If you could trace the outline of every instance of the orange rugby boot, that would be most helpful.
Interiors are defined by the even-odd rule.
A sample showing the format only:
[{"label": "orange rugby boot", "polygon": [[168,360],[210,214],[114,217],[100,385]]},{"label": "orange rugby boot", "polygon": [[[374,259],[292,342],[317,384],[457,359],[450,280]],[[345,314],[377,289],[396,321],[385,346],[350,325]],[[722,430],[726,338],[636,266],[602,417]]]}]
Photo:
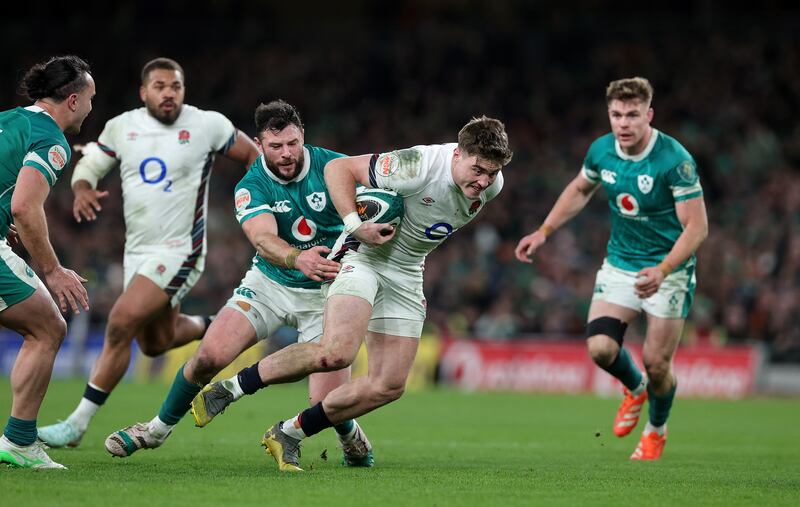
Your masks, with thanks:
[{"label": "orange rugby boot", "polygon": [[666,442],[666,429],[664,434],[660,435],[655,431],[642,434],[640,441],[635,450],[630,457],[631,460],[656,460],[660,459],[662,453]]},{"label": "orange rugby boot", "polygon": [[623,387],[624,398],[621,403],[614,420],[613,427],[614,434],[618,437],[623,437],[628,435],[635,427],[638,423],[643,405],[647,399],[647,392],[646,388],[639,396],[634,396],[628,388]]}]

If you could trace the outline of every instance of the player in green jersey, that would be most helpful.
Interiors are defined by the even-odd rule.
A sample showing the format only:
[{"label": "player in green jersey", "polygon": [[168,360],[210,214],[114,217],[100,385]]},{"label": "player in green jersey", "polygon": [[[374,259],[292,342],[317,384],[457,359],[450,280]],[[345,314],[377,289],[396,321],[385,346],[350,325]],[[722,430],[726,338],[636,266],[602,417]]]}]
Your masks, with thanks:
[{"label": "player in green jersey", "polygon": [[53,296],[29,266],[13,252],[6,241],[0,242],[0,324],[21,334],[25,338],[11,372],[12,402],[11,414],[0,441],[0,462],[23,468],[66,468],[51,460],[37,441],[36,422],[38,411],[47,389],[55,357],[66,332],[66,324],[59,312],[88,310],[88,295],[82,284],[87,281],[72,270],[62,267],[49,241],[44,206],[47,195],[69,162],[71,151],[63,133],[78,133],[84,120],[91,110],[95,87],[88,63],[75,56],[63,56],[34,66],[24,76],[21,89],[34,104],[0,112],[0,235],[4,236],[15,227],[29,254],[41,271]]},{"label": "player in green jersey", "polygon": [[[677,141],[652,127],[653,111],[651,104],[653,90],[648,80],[638,77],[613,81],[607,88],[606,96],[612,132],[596,140],[589,149],[580,174],[569,183],[538,230],[522,238],[516,247],[516,258],[527,263],[547,237],[582,210],[600,185],[605,188],[612,214],[612,227],[605,260],[597,276],[587,324],[588,348],[593,361],[623,383],[625,397],[614,421],[614,433],[621,437],[630,433],[636,425],[644,402],[649,399],[649,420],[631,460],[652,460],[660,458],[666,441],[666,424],[677,386],[672,370],[672,362],[695,290],[695,252],[707,235],[707,215],[694,159]],[[646,378],[622,345],[625,328],[642,310],[647,317],[647,329],[643,351]]]},{"label": "player in green jersey", "polygon": [[[125,457],[142,448],[159,447],[191,406],[192,400],[211,379],[247,348],[270,335],[283,324],[298,328],[300,342],[317,342],[322,334],[322,315],[324,300],[320,291],[320,282],[335,278],[340,266],[326,257],[344,227],[330,199],[324,180],[324,167],[327,162],[344,155],[304,143],[304,128],[295,107],[280,100],[256,108],[255,116],[260,156],[236,187],[235,204],[237,217],[246,235],[257,251],[253,265],[208,330],[195,354],[179,371],[158,415],[148,423],[135,424],[111,434],[106,440],[106,449],[115,456]],[[350,466],[372,466],[372,446],[355,420],[347,420],[335,427],[344,452],[344,463]],[[317,403],[329,392],[350,379],[349,368],[338,371],[312,375],[309,382],[309,398],[312,404]],[[209,392],[204,398],[210,406],[223,400],[231,394],[224,390]],[[203,405],[193,412],[197,426],[205,425],[207,418]]]}]

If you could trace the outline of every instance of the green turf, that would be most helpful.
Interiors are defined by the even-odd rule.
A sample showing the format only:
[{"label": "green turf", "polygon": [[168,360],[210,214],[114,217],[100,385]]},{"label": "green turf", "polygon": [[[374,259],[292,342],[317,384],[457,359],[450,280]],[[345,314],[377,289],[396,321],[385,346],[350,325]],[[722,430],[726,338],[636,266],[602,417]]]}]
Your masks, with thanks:
[{"label": "green turf", "polygon": [[[635,446],[637,434],[617,440],[609,428],[618,400],[591,397],[505,394],[466,394],[444,390],[406,394],[401,400],[360,419],[375,447],[376,465],[373,469],[344,469],[338,464],[340,456],[331,430],[306,441],[301,464],[310,471],[299,475],[282,475],[258,444],[266,426],[296,413],[306,400],[304,385],[273,387],[237,403],[205,429],[194,429],[191,418],[183,420],[162,449],[140,451],[129,459],[111,459],[102,446],[108,433],[133,422],[149,420],[156,412],[167,387],[163,385],[122,384],[97,416],[78,450],[51,450],[52,458],[70,467],[70,471],[31,471],[0,468],[0,497],[4,506],[191,506],[394,505],[650,505],[798,505],[800,494],[800,403],[796,400],[756,399],[737,401],[678,400],[673,409],[669,440],[663,459],[655,463],[632,463],[627,458]],[[58,382],[52,383],[39,418],[44,424],[69,414],[83,390],[82,381]],[[4,379],[0,381],[0,416],[4,422],[9,410],[9,383]],[[327,448],[328,461],[319,457]]]}]

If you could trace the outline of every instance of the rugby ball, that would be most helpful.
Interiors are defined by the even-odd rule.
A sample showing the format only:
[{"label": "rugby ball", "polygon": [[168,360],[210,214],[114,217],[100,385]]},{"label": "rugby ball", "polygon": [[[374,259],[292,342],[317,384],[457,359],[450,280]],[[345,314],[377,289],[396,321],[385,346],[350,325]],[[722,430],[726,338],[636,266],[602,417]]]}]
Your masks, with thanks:
[{"label": "rugby ball", "polygon": [[369,222],[387,224],[397,227],[402,220],[404,213],[404,202],[402,197],[393,191],[381,189],[371,189],[364,187],[359,187],[356,193],[356,209],[360,219],[365,222]]}]

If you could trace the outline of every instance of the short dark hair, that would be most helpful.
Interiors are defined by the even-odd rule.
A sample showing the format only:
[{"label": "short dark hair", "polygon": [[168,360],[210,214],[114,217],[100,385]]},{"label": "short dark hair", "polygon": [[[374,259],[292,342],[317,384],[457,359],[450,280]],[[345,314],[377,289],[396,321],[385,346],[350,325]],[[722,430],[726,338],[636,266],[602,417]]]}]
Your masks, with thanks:
[{"label": "short dark hair", "polygon": [[509,163],[513,156],[513,152],[510,148],[504,124],[499,120],[482,116],[478,118],[473,118],[462,128],[458,135],[458,142],[459,148],[471,155],[477,155],[478,157],[503,166]]},{"label": "short dark hair", "polygon": [[608,86],[606,90],[606,100],[608,105],[614,100],[619,100],[623,102],[634,100],[640,100],[646,103],[650,103],[653,97],[654,91],[652,86],[648,79],[641,77],[633,77],[612,81]]},{"label": "short dark hair", "polygon": [[46,62],[37,64],[30,68],[25,74],[19,86],[19,93],[34,101],[44,98],[50,98],[60,102],[87,86],[88,82],[86,75],[92,73],[89,64],[79,57],[72,55],[53,57]]},{"label": "short dark hair", "polygon": [[159,57],[147,62],[142,69],[141,74],[141,81],[142,85],[146,85],[151,71],[158,69],[170,70],[180,72],[185,81],[185,74],[181,65],[172,59],[164,57]]},{"label": "short dark hair", "polygon": [[280,99],[269,102],[266,104],[262,103],[256,108],[254,116],[257,133],[259,135],[266,130],[270,130],[274,132],[280,132],[290,124],[292,124],[302,131],[304,128],[299,114],[295,107]]}]

